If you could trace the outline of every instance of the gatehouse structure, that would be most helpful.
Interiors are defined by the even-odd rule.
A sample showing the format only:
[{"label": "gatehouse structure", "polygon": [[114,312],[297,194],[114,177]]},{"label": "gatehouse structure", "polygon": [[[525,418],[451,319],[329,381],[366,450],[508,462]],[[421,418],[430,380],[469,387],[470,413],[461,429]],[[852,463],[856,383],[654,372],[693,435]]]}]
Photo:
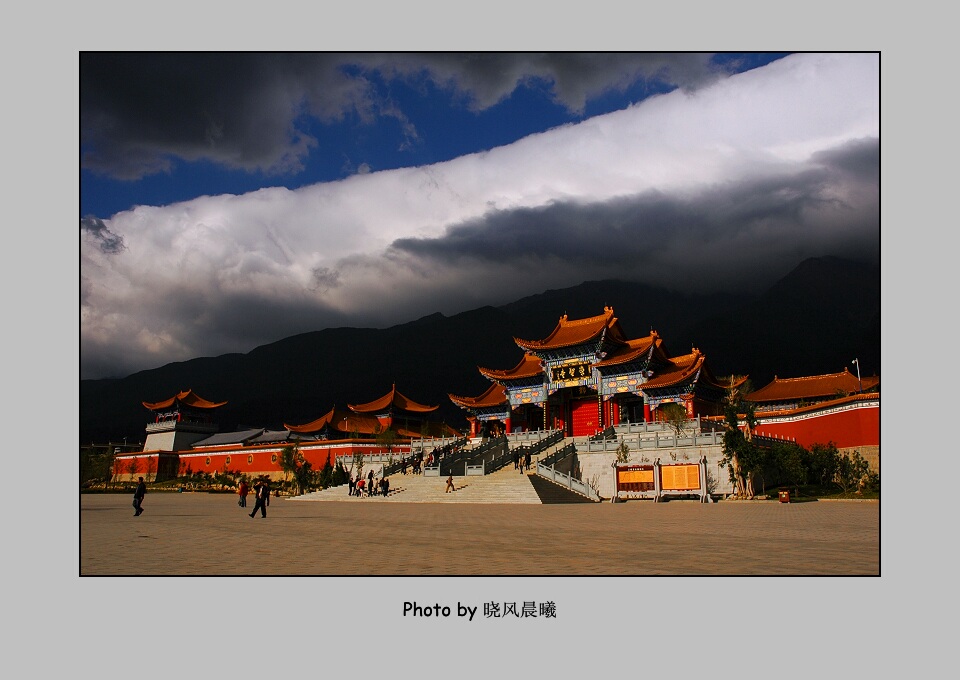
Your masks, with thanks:
[{"label": "gatehouse structure", "polygon": [[[686,355],[672,357],[666,352],[659,334],[653,330],[645,337],[634,339],[626,337],[612,307],[605,307],[603,314],[583,319],[570,319],[563,314],[551,334],[540,340],[513,339],[524,353],[519,363],[511,369],[499,370],[480,367],[478,371],[494,384],[477,398],[448,394],[452,402],[467,412],[472,436],[490,429],[512,432],[533,429],[557,429],[569,436],[591,435],[624,421],[649,422],[658,419],[657,409],[666,403],[675,403],[683,407],[689,417],[722,413],[722,400],[730,384],[721,384],[709,370],[704,355],[695,347]],[[746,380],[746,376],[736,379],[732,386],[739,386]]]}]

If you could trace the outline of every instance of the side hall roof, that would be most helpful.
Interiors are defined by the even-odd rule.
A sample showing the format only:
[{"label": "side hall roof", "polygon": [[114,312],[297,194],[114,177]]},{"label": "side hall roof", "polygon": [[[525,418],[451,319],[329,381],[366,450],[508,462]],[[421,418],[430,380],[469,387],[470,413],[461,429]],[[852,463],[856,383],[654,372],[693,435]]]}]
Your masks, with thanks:
[{"label": "side hall roof", "polygon": [[862,377],[860,381],[846,368],[841,372],[821,375],[782,379],[775,376],[773,381],[744,397],[753,402],[783,401],[807,398],[835,397],[844,394],[854,394],[860,391],[862,382],[862,391],[873,391],[879,389],[880,376]]},{"label": "side hall roof", "polygon": [[447,394],[452,402],[462,408],[478,408],[505,405],[508,401],[505,388],[501,385],[497,383],[492,383],[488,389],[482,394],[477,397],[464,397],[452,394]]},{"label": "side hall roof", "polygon": [[207,409],[217,408],[226,404],[226,401],[220,402],[212,402],[202,398],[195,394],[192,390],[188,389],[177,394],[167,399],[156,402],[141,402],[148,410],[157,410],[169,408],[175,404],[179,403],[192,408]]},{"label": "side hall roof", "polygon": [[335,407],[319,418],[301,425],[291,425],[284,422],[284,427],[295,433],[318,433],[328,426],[335,430],[346,434],[354,432],[366,435],[373,435],[379,431],[380,425],[379,420],[373,415],[359,414],[349,410],[339,409]]},{"label": "side hall roof", "polygon": [[497,370],[478,367],[479,372],[487,378],[495,381],[516,379],[532,377],[543,374],[543,369],[539,358],[530,352],[525,352],[519,363],[514,368],[505,370]]},{"label": "side hall roof", "polygon": [[232,432],[218,433],[196,442],[192,444],[192,448],[238,444],[242,444],[247,443],[263,434],[265,430],[261,428],[257,429],[250,429]]},{"label": "side hall roof", "polygon": [[566,314],[561,316],[554,330],[545,338],[541,340],[525,340],[515,337],[514,341],[522,348],[529,351],[537,351],[557,349],[574,346],[596,340],[604,336],[615,342],[625,342],[625,337],[612,307],[605,307],[603,314],[583,319],[569,320]]},{"label": "side hall roof", "polygon": [[428,406],[416,402],[397,391],[394,383],[390,391],[378,399],[367,403],[358,405],[348,404],[348,408],[357,413],[374,413],[386,411],[391,408],[395,408],[399,410],[420,413],[427,413],[432,412],[438,409],[440,405]]},{"label": "side hall roof", "polygon": [[292,441],[292,442],[311,441],[315,440],[314,436],[293,432],[287,428],[283,430],[265,430],[260,436],[256,437],[248,442],[250,444],[261,444],[278,443]]}]

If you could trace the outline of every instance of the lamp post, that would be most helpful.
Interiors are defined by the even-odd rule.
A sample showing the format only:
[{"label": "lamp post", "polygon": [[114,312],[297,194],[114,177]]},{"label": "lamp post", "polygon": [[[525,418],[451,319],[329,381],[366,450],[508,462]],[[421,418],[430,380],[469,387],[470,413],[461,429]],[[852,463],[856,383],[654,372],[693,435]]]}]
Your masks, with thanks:
[{"label": "lamp post", "polygon": [[855,358],[850,364],[856,365],[857,369],[858,383],[859,388],[858,393],[862,393],[862,383],[860,373],[859,363],[858,358]]}]

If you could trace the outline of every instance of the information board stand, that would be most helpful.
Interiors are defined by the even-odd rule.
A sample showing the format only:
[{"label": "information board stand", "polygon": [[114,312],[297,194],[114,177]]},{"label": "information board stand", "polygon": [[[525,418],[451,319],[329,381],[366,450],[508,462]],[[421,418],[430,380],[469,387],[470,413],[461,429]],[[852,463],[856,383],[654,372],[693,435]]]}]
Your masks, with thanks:
[{"label": "information board stand", "polygon": [[651,499],[657,502],[671,496],[698,496],[701,503],[713,503],[707,488],[707,460],[705,456],[697,463],[680,463],[662,464],[658,458],[653,464],[627,465],[614,464],[616,488],[614,500]]}]

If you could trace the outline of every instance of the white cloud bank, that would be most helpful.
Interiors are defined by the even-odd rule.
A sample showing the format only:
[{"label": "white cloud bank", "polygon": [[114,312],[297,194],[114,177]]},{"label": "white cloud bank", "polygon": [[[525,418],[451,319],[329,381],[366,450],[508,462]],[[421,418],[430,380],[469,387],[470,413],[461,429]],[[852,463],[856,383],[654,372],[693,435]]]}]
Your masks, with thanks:
[{"label": "white cloud bank", "polygon": [[81,234],[81,378],[114,376],[194,357],[241,351],[299,332],[340,325],[389,325],[437,311],[452,313],[594,278],[640,279],[667,287],[734,286],[780,276],[803,257],[838,254],[877,260],[879,253],[879,56],[867,54],[801,55],[789,57],[693,91],[674,91],[620,111],[525,138],[514,144],[430,166],[370,173],[295,190],[265,189],[239,196],[211,196],[162,207],[138,207],[104,220],[85,220]]}]

